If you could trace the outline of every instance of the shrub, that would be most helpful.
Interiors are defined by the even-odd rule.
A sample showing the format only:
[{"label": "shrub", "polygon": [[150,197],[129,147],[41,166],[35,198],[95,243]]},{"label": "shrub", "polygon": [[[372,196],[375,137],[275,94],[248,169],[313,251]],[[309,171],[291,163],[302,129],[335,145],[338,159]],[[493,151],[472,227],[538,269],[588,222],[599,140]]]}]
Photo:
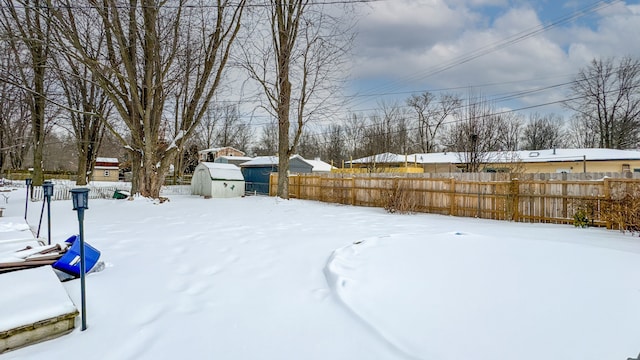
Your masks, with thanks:
[{"label": "shrub", "polygon": [[574,226],[582,228],[585,228],[589,226],[589,220],[588,218],[586,209],[582,208],[580,208],[575,212],[574,217]]},{"label": "shrub", "polygon": [[415,213],[417,205],[412,193],[397,180],[395,180],[391,189],[384,192],[383,195],[384,196],[383,201],[384,208],[387,212],[392,213],[408,214]]},{"label": "shrub", "polygon": [[612,228],[616,228],[623,232],[640,233],[640,190],[635,188],[635,191],[628,192],[616,199],[609,200],[605,205],[605,210],[603,213],[603,217]]}]

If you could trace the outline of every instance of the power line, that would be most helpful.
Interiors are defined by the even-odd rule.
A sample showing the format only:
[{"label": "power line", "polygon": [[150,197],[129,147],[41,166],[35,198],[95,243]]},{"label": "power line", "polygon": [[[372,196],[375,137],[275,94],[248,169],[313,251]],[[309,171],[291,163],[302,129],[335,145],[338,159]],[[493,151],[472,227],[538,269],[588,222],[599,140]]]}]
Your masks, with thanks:
[{"label": "power line", "polygon": [[483,56],[502,49],[535,36],[541,33],[549,30],[557,26],[613,5],[623,0],[613,0],[610,2],[597,1],[588,5],[569,14],[559,18],[546,25],[542,24],[525,30],[505,38],[456,57],[446,62],[423,71],[417,75],[415,74],[398,79],[364,93],[366,94],[383,89],[397,89],[399,85],[412,80],[423,79],[443,72],[476,59]]}]

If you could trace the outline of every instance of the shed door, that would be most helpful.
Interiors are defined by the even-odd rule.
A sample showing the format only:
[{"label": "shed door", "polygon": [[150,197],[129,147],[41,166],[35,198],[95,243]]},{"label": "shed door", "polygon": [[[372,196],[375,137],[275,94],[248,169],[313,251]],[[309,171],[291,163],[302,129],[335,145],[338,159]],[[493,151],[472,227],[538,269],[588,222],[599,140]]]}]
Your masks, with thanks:
[{"label": "shed door", "polygon": [[210,175],[208,169],[202,168],[198,170],[197,179],[197,194],[205,196],[211,196],[211,186]]}]

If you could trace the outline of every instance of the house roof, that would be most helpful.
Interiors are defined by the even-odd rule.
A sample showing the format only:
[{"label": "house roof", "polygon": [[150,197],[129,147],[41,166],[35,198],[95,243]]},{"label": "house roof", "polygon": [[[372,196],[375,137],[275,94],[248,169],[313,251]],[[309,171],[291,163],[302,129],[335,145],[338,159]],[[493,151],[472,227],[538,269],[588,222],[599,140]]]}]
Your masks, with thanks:
[{"label": "house roof", "polygon": [[[511,151],[491,152],[487,153],[486,161],[490,163],[503,163],[520,162],[527,163],[546,162],[589,161],[624,160],[640,160],[640,151],[632,150],[605,149],[599,148],[572,148],[570,149],[555,149],[533,150]],[[430,164],[441,163],[454,164],[463,162],[464,157],[464,153],[458,152],[443,152],[439,153],[419,153],[408,155],[401,155],[390,153],[386,153],[374,155],[358,159],[346,163],[361,164],[369,164],[374,162],[379,164],[390,163],[407,163]]]},{"label": "house roof", "polygon": [[252,157],[240,156],[228,156],[224,155],[226,156],[221,156],[216,159],[216,161],[219,159],[233,160],[236,161],[249,161],[253,159]]},{"label": "house roof", "polygon": [[240,170],[240,168],[235,165],[231,164],[218,163],[208,162],[203,162],[199,165],[205,166],[209,171],[211,179],[218,180],[235,180],[244,181],[244,178]]},{"label": "house roof", "polygon": [[305,160],[305,161],[313,166],[312,172],[329,172],[336,167],[334,167],[334,166],[321,160]]},{"label": "house roof", "polygon": [[[279,158],[276,156],[261,156],[254,158],[251,160],[240,164],[241,167],[253,167],[268,166],[279,165]],[[290,157],[290,160],[297,159],[313,167],[313,165],[310,160],[305,159],[299,155],[294,155]]]},{"label": "house roof", "polygon": [[386,153],[378,154],[357,159],[347,162],[348,163],[358,164],[381,163],[401,163],[406,161],[412,163],[416,160],[414,155],[400,155],[386,152]]},{"label": "house roof", "polygon": [[217,147],[201,150],[198,151],[198,154],[203,154],[212,152],[216,152],[220,151],[224,149],[232,149],[241,153],[244,154],[244,152],[229,146],[225,146],[227,147]]},{"label": "house roof", "polygon": [[[494,163],[504,163],[517,162],[530,163],[580,161],[584,160],[589,161],[624,160],[640,160],[640,151],[630,150],[578,148],[570,149],[554,149],[534,150],[491,152],[487,154],[487,162]],[[438,153],[414,154],[410,156],[415,156],[416,162],[421,164],[430,163],[460,163],[463,158],[462,153],[454,152]]]},{"label": "house roof", "polygon": [[113,163],[118,164],[119,162],[120,161],[116,158],[104,157],[97,157],[95,161],[95,162],[104,163]]},{"label": "house roof", "polygon": [[256,167],[270,165],[277,165],[279,161],[277,156],[260,156],[253,158],[253,159],[246,162],[240,164],[241,167]]}]

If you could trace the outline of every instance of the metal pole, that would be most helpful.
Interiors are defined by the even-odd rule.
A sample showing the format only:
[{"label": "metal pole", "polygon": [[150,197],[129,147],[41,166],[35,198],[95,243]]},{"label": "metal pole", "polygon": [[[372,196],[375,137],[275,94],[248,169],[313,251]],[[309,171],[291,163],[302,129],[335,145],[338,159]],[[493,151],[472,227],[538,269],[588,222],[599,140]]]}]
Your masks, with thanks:
[{"label": "metal pole", "polygon": [[28,207],[29,193],[29,185],[27,185],[26,188],[26,193],[25,206],[25,210],[24,219],[27,220],[27,211]]},{"label": "metal pole", "polygon": [[47,202],[47,206],[48,222],[48,245],[51,245],[51,224],[50,205],[50,196],[47,196],[46,198]]},{"label": "metal pole", "polygon": [[82,325],[81,330],[83,331],[87,329],[86,320],[86,302],[85,279],[86,266],[85,257],[85,251],[84,234],[83,227],[84,209],[82,208],[77,209],[79,225],[80,247],[80,268],[81,290],[81,305]]},{"label": "metal pole", "polygon": [[43,200],[40,217],[39,222],[38,230],[37,231],[36,238],[40,238],[39,237],[41,226],[44,210],[45,205],[46,197],[43,196]]}]

